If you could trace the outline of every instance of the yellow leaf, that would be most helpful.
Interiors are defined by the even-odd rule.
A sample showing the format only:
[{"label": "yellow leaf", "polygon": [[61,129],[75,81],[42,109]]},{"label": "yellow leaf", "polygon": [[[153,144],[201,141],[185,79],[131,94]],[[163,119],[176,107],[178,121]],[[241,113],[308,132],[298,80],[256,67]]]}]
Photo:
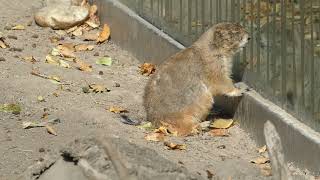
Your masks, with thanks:
[{"label": "yellow leaf", "polygon": [[37,62],[35,58],[32,56],[25,56],[27,57],[22,57],[22,60],[28,62],[30,62],[34,64],[36,62]]},{"label": "yellow leaf", "polygon": [[42,97],[44,96],[38,96],[37,98],[38,102],[44,102],[46,100]]},{"label": "yellow leaf", "polygon": [[155,65],[149,63],[145,63],[143,64],[138,68],[140,68],[140,72],[143,76],[144,75],[148,76],[154,73],[156,69],[155,70]]},{"label": "yellow leaf", "polygon": [[230,127],[233,123],[233,119],[217,119],[209,126],[212,128],[222,129],[226,129]]},{"label": "yellow leaf", "polygon": [[262,164],[269,163],[270,162],[269,158],[263,157],[259,157],[255,159],[250,161],[251,163],[258,164]]},{"label": "yellow leaf", "polygon": [[211,135],[214,136],[218,136],[222,137],[225,136],[229,136],[228,131],[227,129],[212,129],[210,132]]},{"label": "yellow leaf", "polygon": [[[121,107],[111,106],[109,109],[109,111],[117,114],[128,112],[127,110]],[[105,89],[102,85],[102,89],[101,87],[100,89],[104,91]],[[93,90],[95,89],[93,88],[92,88]],[[97,88],[99,89],[99,87]]]},{"label": "yellow leaf", "polygon": [[78,65],[78,69],[82,71],[89,72],[93,71],[92,70],[92,66],[80,60],[76,60],[76,62]]},{"label": "yellow leaf", "polygon": [[165,135],[161,133],[150,133],[148,134],[147,134],[143,137],[148,141],[153,141],[157,142],[160,141],[164,141],[165,139]]},{"label": "yellow leaf", "polygon": [[186,149],[186,145],[182,144],[177,144],[170,142],[164,142],[164,145],[167,146],[168,149],[171,150],[185,150]]},{"label": "yellow leaf", "polygon": [[148,123],[145,123],[141,125],[135,126],[138,127],[139,129],[152,130],[153,128],[152,123],[150,122],[146,122]]},{"label": "yellow leaf", "polygon": [[49,79],[52,80],[57,81],[55,82],[60,82],[61,81],[60,77],[56,76],[52,75],[54,76],[49,76]]},{"label": "yellow leaf", "polygon": [[71,66],[66,62],[62,60],[59,60],[59,66],[66,68],[71,68]]},{"label": "yellow leaf", "polygon": [[106,24],[104,24],[103,29],[100,33],[97,39],[97,43],[102,43],[107,40],[110,36],[110,27]]},{"label": "yellow leaf", "polygon": [[25,27],[24,26],[19,24],[20,25],[17,25],[11,28],[11,30],[25,30]]},{"label": "yellow leaf", "polygon": [[49,133],[53,135],[57,136],[57,134],[55,130],[50,126],[46,125],[45,127],[46,127],[48,133]]},{"label": "yellow leaf", "polygon": [[3,40],[0,39],[0,46],[2,49],[6,49],[8,47],[7,43]]},{"label": "yellow leaf", "polygon": [[80,44],[78,45],[76,45],[75,48],[76,51],[92,51],[94,49],[94,45]]},{"label": "yellow leaf", "polygon": [[100,92],[101,93],[107,90],[108,92],[108,90],[105,86],[97,84],[92,84],[88,86],[90,87],[89,88],[93,90],[93,92],[99,93]]},{"label": "yellow leaf", "polygon": [[267,148],[267,146],[266,145],[262,146],[262,147],[258,149],[258,151],[260,154],[266,152]]},{"label": "yellow leaf", "polygon": [[59,59],[57,57],[49,55],[46,56],[46,61],[45,62],[49,64],[58,65],[59,65]]}]

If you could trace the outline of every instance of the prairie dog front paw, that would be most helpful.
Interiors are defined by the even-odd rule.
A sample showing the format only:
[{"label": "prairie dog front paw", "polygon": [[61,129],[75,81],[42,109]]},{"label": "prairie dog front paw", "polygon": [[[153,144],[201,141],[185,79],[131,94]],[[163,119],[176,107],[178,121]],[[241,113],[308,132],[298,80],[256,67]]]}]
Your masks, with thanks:
[{"label": "prairie dog front paw", "polygon": [[234,88],[233,90],[225,94],[226,96],[233,97],[238,97],[243,95],[245,93],[243,91],[237,88]]}]

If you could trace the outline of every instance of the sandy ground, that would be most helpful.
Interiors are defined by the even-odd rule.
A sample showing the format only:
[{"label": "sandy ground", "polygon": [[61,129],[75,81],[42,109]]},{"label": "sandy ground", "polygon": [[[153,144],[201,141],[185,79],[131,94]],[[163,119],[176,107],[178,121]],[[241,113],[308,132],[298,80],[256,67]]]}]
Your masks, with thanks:
[{"label": "sandy ground", "polygon": [[[106,110],[110,106],[114,105],[124,107],[129,111],[130,116],[143,120],[145,115],[142,105],[142,98],[144,86],[148,78],[139,74],[138,69],[140,62],[129,53],[123,50],[111,41],[98,46],[92,51],[77,53],[77,57],[94,66],[92,72],[82,72],[75,68],[68,69],[45,63],[45,57],[55,45],[48,38],[57,34],[49,28],[42,28],[33,23],[24,30],[6,30],[5,26],[20,24],[26,25],[33,20],[32,14],[43,5],[41,0],[26,0],[22,2],[18,0],[0,0],[0,30],[4,35],[11,48],[21,48],[21,52],[8,49],[0,49],[0,93],[0,104],[9,103],[19,104],[22,108],[22,112],[18,115],[0,112],[0,179],[14,179],[29,166],[37,162],[46,152],[63,146],[77,137],[82,137],[96,133],[113,134],[126,139],[142,147],[148,147],[155,150],[162,156],[175,163],[183,164],[189,171],[200,174],[207,178],[207,170],[213,173],[215,177],[238,179],[267,179],[271,178],[263,175],[257,165],[250,163],[251,160],[259,156],[256,146],[249,136],[237,124],[230,129],[230,137],[212,137],[208,132],[197,136],[173,139],[173,141],[186,144],[187,148],[185,151],[174,151],[166,150],[163,143],[153,142],[147,142],[144,138],[146,131],[121,123],[119,116]],[[46,121],[41,118],[45,108],[49,113],[48,119],[59,118],[62,122],[52,126],[56,131],[58,135],[54,136],[50,134],[43,128],[22,129],[22,121]],[[57,75],[70,85],[59,86],[47,80],[30,74],[33,68],[37,68],[42,73],[49,75]],[[112,91],[97,94],[93,93],[86,94],[82,92],[82,87],[87,86],[87,83],[94,83],[103,84]],[[112,57],[114,61],[113,65],[109,67],[95,64],[95,60],[105,55]],[[22,61],[18,56],[32,56],[38,61],[34,64]],[[81,39],[66,37],[63,42],[81,43]],[[45,102],[38,102],[37,97],[41,95],[45,98]],[[116,87],[114,83],[119,83],[121,87]],[[58,94],[58,97],[54,96],[54,92]],[[85,42],[89,44],[95,44],[92,42]]]}]

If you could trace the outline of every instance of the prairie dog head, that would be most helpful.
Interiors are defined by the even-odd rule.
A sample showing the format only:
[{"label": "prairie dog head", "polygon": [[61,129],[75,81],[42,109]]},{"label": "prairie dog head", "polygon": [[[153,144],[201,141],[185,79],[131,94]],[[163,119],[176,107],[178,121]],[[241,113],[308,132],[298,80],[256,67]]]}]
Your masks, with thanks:
[{"label": "prairie dog head", "polygon": [[244,27],[237,23],[230,23],[224,22],[226,23],[219,23],[215,25],[212,27],[199,38],[195,44],[200,47],[203,48],[209,48],[209,53],[222,54],[226,56],[232,56],[246,45],[250,38],[248,33],[245,29]]},{"label": "prairie dog head", "polygon": [[215,25],[213,29],[213,38],[212,45],[214,49],[219,49],[220,51],[233,54],[242,49],[246,45],[250,38],[248,33],[240,24],[236,23],[220,23],[216,25]]}]

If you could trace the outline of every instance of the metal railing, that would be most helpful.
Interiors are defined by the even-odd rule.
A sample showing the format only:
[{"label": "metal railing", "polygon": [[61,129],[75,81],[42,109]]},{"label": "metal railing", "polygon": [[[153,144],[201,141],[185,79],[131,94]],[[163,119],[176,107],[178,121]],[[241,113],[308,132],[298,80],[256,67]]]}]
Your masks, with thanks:
[{"label": "metal railing", "polygon": [[320,93],[317,92],[320,90],[320,0],[120,0],[145,19],[167,33],[178,41],[187,46],[197,39],[203,32],[214,24],[225,21],[230,21],[239,22],[247,28],[252,38],[249,44],[243,52],[239,53],[235,59],[234,75],[237,80],[242,79],[255,89],[265,97],[277,104],[314,129],[320,132]]}]

